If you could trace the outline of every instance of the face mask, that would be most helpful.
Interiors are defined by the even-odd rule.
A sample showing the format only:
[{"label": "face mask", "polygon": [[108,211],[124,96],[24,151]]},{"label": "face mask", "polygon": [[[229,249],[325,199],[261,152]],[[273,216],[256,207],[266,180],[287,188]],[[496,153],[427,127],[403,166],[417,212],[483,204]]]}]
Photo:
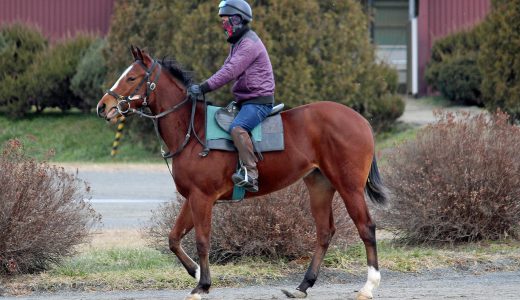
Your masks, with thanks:
[{"label": "face mask", "polygon": [[242,20],[240,16],[236,15],[232,16],[229,16],[228,20],[223,22],[222,24],[222,28],[223,28],[227,38],[229,38],[233,36],[233,34],[237,32],[238,30],[242,28]]}]

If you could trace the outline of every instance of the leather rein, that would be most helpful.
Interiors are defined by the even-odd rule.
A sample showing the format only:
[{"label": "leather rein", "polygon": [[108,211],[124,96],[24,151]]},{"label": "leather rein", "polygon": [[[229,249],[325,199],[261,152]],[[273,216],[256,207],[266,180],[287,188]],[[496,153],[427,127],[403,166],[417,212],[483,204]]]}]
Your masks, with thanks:
[{"label": "leather rein", "polygon": [[[195,131],[194,124],[196,106],[198,99],[194,99],[188,95],[182,101],[168,109],[155,115],[147,113],[143,111],[148,105],[148,99],[152,92],[157,88],[157,84],[161,71],[161,64],[154,60],[149,70],[144,63],[139,60],[139,64],[146,72],[144,77],[131,95],[126,96],[120,95],[110,89],[105,92],[116,99],[117,103],[116,109],[121,115],[126,116],[129,114],[137,114],[141,116],[152,120],[154,125],[155,131],[161,143],[161,155],[165,160],[172,175],[174,174],[170,169],[167,159],[174,158],[181,153],[189,142],[192,133],[203,147],[203,151],[198,154],[202,157],[206,157],[209,153],[209,149],[206,143],[202,141]],[[163,145],[166,145],[161,135],[158,124],[159,119],[171,113],[176,111],[191,100],[192,102],[192,107],[187,131],[184,140],[174,153],[168,151],[164,151]],[[138,109],[131,108],[131,102],[139,99],[143,99],[143,105]],[[138,92],[146,82],[146,87],[145,94],[136,96]],[[149,80],[157,67],[156,74],[152,82]],[[207,104],[205,97],[203,99],[205,111]],[[207,122],[205,113],[205,124]]]}]

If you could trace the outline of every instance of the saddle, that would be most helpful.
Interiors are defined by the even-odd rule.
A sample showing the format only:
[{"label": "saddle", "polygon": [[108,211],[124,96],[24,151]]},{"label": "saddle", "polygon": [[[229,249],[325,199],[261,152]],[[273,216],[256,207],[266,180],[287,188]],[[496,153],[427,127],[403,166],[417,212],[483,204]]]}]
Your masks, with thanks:
[{"label": "saddle", "polygon": [[[210,106],[207,107],[206,143],[209,149],[229,151],[237,151],[228,132],[231,124],[239,111],[235,102],[231,102],[228,106],[224,107]],[[283,126],[280,114],[284,107],[284,104],[279,104],[273,108],[269,116],[263,122],[253,129],[251,133],[256,152],[280,151],[284,149]]]}]

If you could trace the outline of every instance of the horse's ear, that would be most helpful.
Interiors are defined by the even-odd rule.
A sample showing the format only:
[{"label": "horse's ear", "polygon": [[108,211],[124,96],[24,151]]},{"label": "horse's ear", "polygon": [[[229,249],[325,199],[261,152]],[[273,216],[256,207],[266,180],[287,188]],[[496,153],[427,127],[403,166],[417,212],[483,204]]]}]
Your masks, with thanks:
[{"label": "horse's ear", "polygon": [[131,51],[133,56],[134,60],[140,60],[139,53],[140,52],[139,48],[138,48],[133,45],[131,45],[130,48]]},{"label": "horse's ear", "polygon": [[141,59],[145,65],[151,64],[153,60],[151,56],[149,55],[147,51],[139,49],[140,55],[141,55]]},{"label": "horse's ear", "polygon": [[131,49],[134,60],[139,60],[143,61],[143,53],[141,49],[135,46],[131,45]]}]

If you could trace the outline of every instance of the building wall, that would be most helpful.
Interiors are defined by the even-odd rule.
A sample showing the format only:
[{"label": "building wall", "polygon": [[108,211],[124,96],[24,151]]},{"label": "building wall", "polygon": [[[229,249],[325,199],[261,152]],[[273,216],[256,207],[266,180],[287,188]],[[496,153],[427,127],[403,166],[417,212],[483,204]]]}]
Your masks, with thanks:
[{"label": "building wall", "polygon": [[418,27],[419,45],[419,93],[425,95],[428,91],[424,76],[426,66],[430,58],[432,45],[437,39],[461,30],[470,28],[482,21],[491,9],[490,0],[420,0],[419,5]]},{"label": "building wall", "polygon": [[11,23],[17,21],[30,23],[39,27],[45,35],[52,40],[56,40],[76,33],[80,31],[104,35],[108,32],[114,4],[115,0],[0,0],[0,24]]}]

